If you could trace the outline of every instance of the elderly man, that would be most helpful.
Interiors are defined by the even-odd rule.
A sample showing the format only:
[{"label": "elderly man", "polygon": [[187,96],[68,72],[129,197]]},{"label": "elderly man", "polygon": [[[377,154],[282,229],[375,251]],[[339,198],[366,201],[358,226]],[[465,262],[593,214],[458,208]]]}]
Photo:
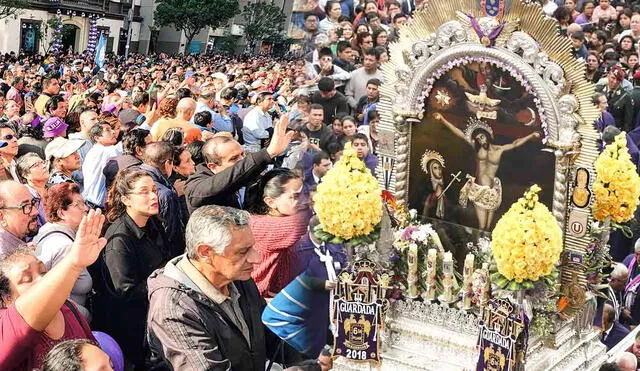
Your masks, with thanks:
[{"label": "elderly man", "polygon": [[0,256],[10,253],[25,243],[25,238],[35,236],[39,230],[38,219],[38,215],[40,200],[33,197],[26,186],[12,180],[0,181]]},{"label": "elderly man", "polygon": [[213,204],[238,208],[243,208],[244,200],[244,188],[259,180],[261,172],[271,163],[273,158],[284,152],[288,147],[294,132],[286,133],[288,119],[284,119],[275,125],[273,136],[268,147],[257,152],[250,152],[245,154],[240,144],[229,136],[218,136],[208,140],[202,148],[202,153],[206,163],[197,165],[195,173],[185,182],[185,193],[188,208],[190,213],[200,206]]},{"label": "elderly man", "polygon": [[271,348],[277,342],[273,334],[265,330],[261,321],[261,314],[265,304],[251,278],[253,266],[259,263],[261,257],[253,247],[254,239],[248,225],[249,213],[228,207],[206,206],[194,211],[186,227],[186,254],[173,259],[162,269],[156,271],[148,278],[148,287],[150,306],[147,320],[152,357],[163,361],[176,370],[264,370],[267,356],[273,354]]},{"label": "elderly man", "polygon": [[196,101],[192,98],[183,98],[178,103],[176,110],[176,116],[174,119],[158,121],[151,129],[151,134],[155,142],[156,141],[160,141],[167,130],[171,128],[181,128],[184,133],[184,142],[187,144],[201,139],[201,131],[194,125],[190,123],[191,120],[196,111]]},{"label": "elderly man", "polygon": [[610,276],[609,284],[607,288],[607,294],[608,298],[607,301],[613,308],[615,312],[615,321],[619,320],[624,304],[624,294],[625,288],[628,278],[628,268],[623,264],[619,263],[615,263]]},{"label": "elderly man", "polygon": [[621,371],[635,371],[637,368],[638,363],[636,357],[633,353],[627,352],[623,352],[619,357],[616,363]]}]

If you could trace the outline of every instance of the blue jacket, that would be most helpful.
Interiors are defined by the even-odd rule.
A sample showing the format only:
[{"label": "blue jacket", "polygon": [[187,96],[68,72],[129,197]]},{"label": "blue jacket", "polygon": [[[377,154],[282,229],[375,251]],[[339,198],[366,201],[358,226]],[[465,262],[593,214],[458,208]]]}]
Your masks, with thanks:
[{"label": "blue jacket", "polygon": [[163,226],[168,239],[168,243],[171,251],[171,257],[175,257],[184,253],[185,245],[184,237],[186,221],[186,215],[183,215],[181,204],[177,193],[167,178],[156,168],[146,164],[142,164],[139,168],[145,171],[151,176],[155,183],[158,191],[159,213],[159,217],[162,221]]}]

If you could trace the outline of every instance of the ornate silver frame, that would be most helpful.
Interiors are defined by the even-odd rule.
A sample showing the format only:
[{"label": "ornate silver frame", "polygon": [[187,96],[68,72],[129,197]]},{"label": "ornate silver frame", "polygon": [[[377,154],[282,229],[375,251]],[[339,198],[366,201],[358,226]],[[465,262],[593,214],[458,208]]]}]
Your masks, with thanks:
[{"label": "ornate silver frame", "polygon": [[[463,0],[461,4],[443,4],[439,2],[428,2],[423,10],[415,14],[412,22],[402,28],[400,41],[391,46],[390,61],[382,67],[385,78],[378,107],[381,117],[379,128],[382,136],[393,137],[393,143],[379,147],[381,185],[391,191],[400,202],[407,203],[410,163],[418,159],[410,159],[412,126],[417,124],[423,119],[424,103],[434,82],[447,71],[455,66],[476,61],[485,61],[497,64],[507,70],[533,94],[543,123],[545,149],[555,154],[555,170],[552,211],[564,233],[565,253],[572,252],[585,257],[590,241],[585,236],[593,221],[590,212],[591,199],[587,207],[577,207],[568,201],[575,169],[582,168],[589,170],[591,183],[595,177],[593,164],[598,153],[596,145],[597,133],[592,124],[600,114],[590,100],[595,88],[584,79],[584,67],[571,56],[569,39],[558,37],[555,21],[544,18],[538,5],[515,0],[509,4],[511,11],[503,17],[504,27],[492,46],[486,45],[470,26],[470,15],[475,15],[480,28],[489,31],[500,23],[494,18],[483,16],[478,7],[479,1]],[[573,273],[577,273],[580,284],[587,286],[584,271],[578,264],[562,270],[562,283],[569,283]],[[461,13],[456,9],[464,9],[470,13]],[[384,165],[394,163],[393,169]]]}]

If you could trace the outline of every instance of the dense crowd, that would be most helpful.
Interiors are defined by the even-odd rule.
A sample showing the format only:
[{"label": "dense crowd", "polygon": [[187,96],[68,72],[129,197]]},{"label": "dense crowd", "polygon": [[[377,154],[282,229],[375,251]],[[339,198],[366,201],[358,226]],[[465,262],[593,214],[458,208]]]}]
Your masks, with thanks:
[{"label": "dense crowd", "polygon": [[[379,113],[376,109],[382,77],[379,67],[388,59],[388,43],[398,39],[398,31],[421,1],[368,0],[360,4],[348,1],[309,2],[308,12],[296,20],[304,30],[303,56],[296,60],[216,56],[151,56],[111,57],[102,68],[82,55],[17,55],[11,52],[0,58],[0,267],[0,370],[83,370],[89,365],[110,369],[114,360],[97,347],[98,334],[109,334],[124,352],[125,369],[260,370],[274,362],[297,369],[330,369],[332,364],[325,346],[332,341],[327,308],[334,277],[347,264],[345,246],[320,243],[311,231],[319,223],[313,212],[312,195],[348,141],[372,173],[376,174]],[[630,153],[638,161],[640,82],[638,43],[640,36],[640,4],[565,0],[557,1],[542,1],[544,12],[558,20],[561,32],[572,41],[574,57],[584,60],[586,77],[599,87],[593,100],[603,111],[596,124],[605,145],[621,130],[628,132]],[[613,233],[612,256],[619,262],[611,275],[608,304],[604,306],[603,341],[610,348],[640,322],[639,272],[640,245],[620,234]],[[269,303],[293,281],[307,276],[312,305],[298,310]],[[276,324],[260,320],[264,311],[282,320]],[[296,341],[296,334],[312,329],[313,336]],[[640,345],[629,350],[640,357]]]}]

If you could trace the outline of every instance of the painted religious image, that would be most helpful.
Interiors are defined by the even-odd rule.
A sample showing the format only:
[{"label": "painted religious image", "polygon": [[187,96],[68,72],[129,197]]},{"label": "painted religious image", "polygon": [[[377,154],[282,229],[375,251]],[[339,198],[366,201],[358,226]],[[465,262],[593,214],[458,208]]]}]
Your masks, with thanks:
[{"label": "painted religious image", "polygon": [[533,98],[519,82],[511,77],[508,72],[491,63],[485,62],[469,64],[452,69],[435,83],[425,104],[425,114],[422,124],[412,127],[411,162],[409,185],[409,204],[427,218],[433,218],[490,232],[502,214],[523,194],[527,187],[535,183],[542,188],[541,201],[551,207],[554,171],[554,159],[552,153],[543,150],[541,121]]}]

